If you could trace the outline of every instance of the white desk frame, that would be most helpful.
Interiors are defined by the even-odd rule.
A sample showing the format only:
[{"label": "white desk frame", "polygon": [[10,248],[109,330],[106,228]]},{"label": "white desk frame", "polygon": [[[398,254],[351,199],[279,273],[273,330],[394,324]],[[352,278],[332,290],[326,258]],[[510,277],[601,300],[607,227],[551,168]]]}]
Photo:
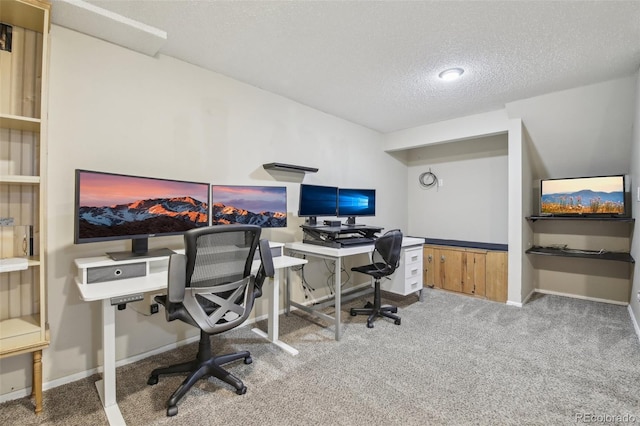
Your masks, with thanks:
[{"label": "white desk frame", "polygon": [[[309,313],[334,322],[335,330],[335,340],[340,340],[341,336],[341,311],[342,295],[341,280],[342,260],[344,257],[369,253],[373,252],[374,244],[343,248],[332,248],[308,243],[296,242],[285,244],[285,248],[290,252],[312,257],[327,259],[334,262],[334,300],[332,304],[335,308],[333,317],[316,311],[312,308],[297,303],[290,300],[290,296],[288,285],[287,285],[286,308],[288,314],[291,305],[292,305]],[[421,246],[425,243],[423,238],[404,237],[402,243],[402,247]],[[371,292],[368,288],[364,291]],[[361,292],[353,296],[363,293]]]},{"label": "white desk frame", "polygon": [[[116,393],[116,344],[115,321],[116,305],[111,305],[111,298],[139,293],[157,292],[166,291],[167,285],[167,279],[168,257],[134,259],[116,262],[105,256],[74,260],[79,273],[75,281],[83,301],[101,301],[102,307],[102,323],[103,333],[102,337],[103,355],[103,378],[95,383],[110,425],[126,425],[125,421],[117,404]],[[274,268],[276,272],[271,282],[271,290],[269,294],[268,325],[268,333],[254,327],[253,331],[291,354],[296,355],[298,351],[285,343],[280,341],[278,336],[279,324],[279,303],[280,275],[286,269],[286,279],[289,279],[289,267],[305,264],[308,260],[287,256],[278,256],[273,258]],[[96,283],[86,284],[86,268],[146,262],[148,266],[147,275],[142,277]],[[255,260],[252,266],[252,272],[257,272],[261,261]]]}]

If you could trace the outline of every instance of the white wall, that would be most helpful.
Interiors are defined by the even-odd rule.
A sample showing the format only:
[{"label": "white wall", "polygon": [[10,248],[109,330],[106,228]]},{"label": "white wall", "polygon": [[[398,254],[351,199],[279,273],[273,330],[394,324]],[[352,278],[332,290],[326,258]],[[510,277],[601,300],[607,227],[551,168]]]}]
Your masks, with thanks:
[{"label": "white wall", "polygon": [[[286,185],[288,190],[289,227],[285,229],[264,231],[267,238],[283,242],[301,239],[300,221],[296,216],[300,176],[281,176],[278,180],[262,168],[262,164],[274,161],[318,167],[320,172],[304,176],[304,183],[377,188],[378,216],[366,219],[369,224],[406,230],[406,166],[384,152],[380,134],[261,90],[168,57],[151,58],[54,25],[51,32],[49,146],[48,169],[48,315],[52,338],[50,348],[44,351],[43,374],[45,383],[96,368],[101,362],[100,302],[82,302],[74,282],[73,258],[103,255],[105,251],[129,249],[127,242],[85,244],[77,247],[73,243],[74,169],[79,168],[137,175],[229,184]],[[163,314],[145,317],[128,308],[116,315],[117,360],[140,354],[197,334],[191,327],[165,321]],[[24,355],[0,360],[0,395],[30,388],[30,356]],[[183,241],[178,236],[150,239],[151,247],[181,247]],[[266,310],[257,305],[256,310],[264,314]]]},{"label": "white wall", "polygon": [[[526,128],[523,124],[521,128],[522,157],[521,174],[522,178],[521,189],[522,199],[521,197],[522,213],[525,217],[520,218],[522,226],[521,233],[522,237],[521,242],[522,251],[521,256],[521,270],[522,282],[520,290],[519,288],[520,303],[524,303],[533,293],[535,289],[535,273],[530,256],[525,253],[525,250],[531,247],[534,237],[533,228],[525,218],[534,214],[534,205],[531,190],[533,186],[532,157],[532,143]],[[513,291],[517,293],[517,288]]]},{"label": "white wall", "polygon": [[640,186],[640,71],[636,76],[635,105],[632,144],[630,180],[631,178],[631,205],[632,215],[636,220],[633,233],[633,238],[631,248],[631,255],[637,261],[634,265],[633,280],[631,294],[631,301],[630,306],[632,315],[635,320],[635,325],[638,336],[640,339],[640,303],[638,299],[640,295],[640,256],[640,223],[637,222],[640,218],[640,201],[637,197]]},{"label": "white wall", "polygon": [[[431,238],[507,244],[508,164],[507,134],[426,146],[408,151],[406,155],[408,167],[408,230],[411,235]],[[444,185],[425,188],[419,182],[420,175],[431,170]]]},{"label": "white wall", "polygon": [[631,136],[633,120],[631,112],[635,102],[635,83],[633,77],[627,77],[561,91],[508,103],[505,108],[510,118],[521,118],[531,139],[530,154],[534,179],[572,177],[626,173],[629,167],[629,154],[631,150]]}]

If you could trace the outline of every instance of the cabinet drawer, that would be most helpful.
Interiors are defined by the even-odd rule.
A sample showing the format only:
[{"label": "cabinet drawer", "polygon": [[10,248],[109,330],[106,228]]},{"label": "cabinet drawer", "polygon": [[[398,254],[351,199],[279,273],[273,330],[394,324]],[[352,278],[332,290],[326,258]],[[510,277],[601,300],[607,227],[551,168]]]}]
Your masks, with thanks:
[{"label": "cabinet drawer", "polygon": [[405,265],[405,278],[407,279],[414,278],[422,274],[422,263],[420,262],[413,262],[415,263]]},{"label": "cabinet drawer", "polygon": [[405,254],[404,259],[406,265],[412,264],[415,263],[422,263],[423,251],[421,247],[417,247],[419,248],[414,248],[405,250]]},{"label": "cabinet drawer", "polygon": [[405,282],[405,287],[404,294],[408,294],[414,292],[416,292],[422,289],[423,285],[422,279],[418,276],[416,277],[407,278]]}]

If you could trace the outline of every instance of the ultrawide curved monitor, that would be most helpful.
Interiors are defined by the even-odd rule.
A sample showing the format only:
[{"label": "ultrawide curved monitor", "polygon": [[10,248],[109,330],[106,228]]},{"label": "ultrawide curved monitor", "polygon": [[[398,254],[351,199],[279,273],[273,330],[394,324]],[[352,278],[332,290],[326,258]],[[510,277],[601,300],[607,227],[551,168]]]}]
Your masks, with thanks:
[{"label": "ultrawide curved monitor", "polygon": [[178,235],[190,229],[209,225],[209,184],[176,180],[134,176],[84,170],[76,170],[75,190],[74,237],[74,244],[117,240],[132,239],[133,255],[145,256],[147,249],[147,241],[148,237]]}]

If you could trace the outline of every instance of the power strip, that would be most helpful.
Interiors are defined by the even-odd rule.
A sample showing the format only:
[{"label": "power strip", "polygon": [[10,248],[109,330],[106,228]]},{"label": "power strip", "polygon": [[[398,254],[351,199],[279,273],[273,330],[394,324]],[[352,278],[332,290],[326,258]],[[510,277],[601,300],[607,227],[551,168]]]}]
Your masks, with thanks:
[{"label": "power strip", "polygon": [[110,300],[111,305],[120,305],[128,303],[137,301],[144,300],[144,293],[134,293],[136,294],[132,294],[123,296],[112,297]]}]

